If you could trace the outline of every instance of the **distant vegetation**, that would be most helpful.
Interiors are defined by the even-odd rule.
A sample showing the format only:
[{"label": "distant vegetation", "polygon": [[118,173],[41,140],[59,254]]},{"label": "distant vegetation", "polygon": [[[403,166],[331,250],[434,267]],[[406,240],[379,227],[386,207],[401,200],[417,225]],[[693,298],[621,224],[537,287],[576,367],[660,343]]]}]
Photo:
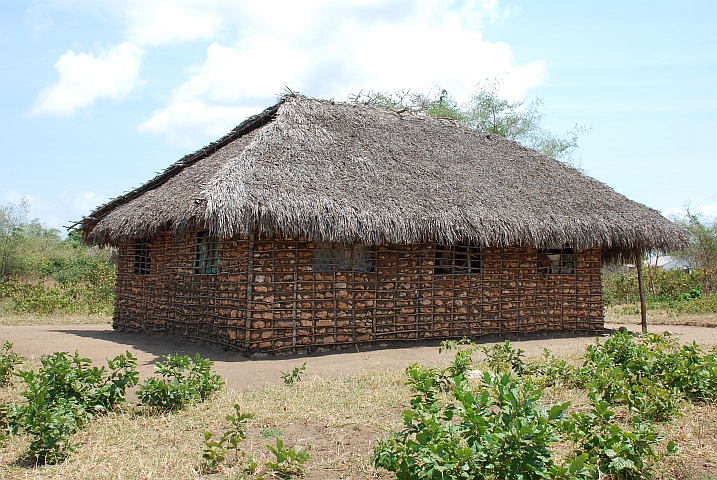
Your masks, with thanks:
[{"label": "distant vegetation", "polygon": [[[689,267],[689,273],[678,270],[664,270],[655,266],[645,268],[645,286],[648,309],[664,310],[671,314],[696,314],[717,312],[717,250],[717,221],[710,222],[688,211],[686,216],[675,220],[690,233],[691,241],[690,246],[682,252],[672,252],[671,256],[682,259]],[[607,306],[627,305],[622,313],[638,313],[636,304],[639,300],[638,282],[636,272],[622,267],[608,267],[603,270],[603,289],[604,301]]]},{"label": "distant vegetation", "polygon": [[25,199],[19,204],[0,205],[0,311],[45,314],[55,312],[67,313],[112,314],[114,298],[114,284],[116,276],[116,251],[110,248],[90,247],[82,243],[79,232],[73,232],[65,239],[61,238],[60,231],[42,226],[39,221],[28,218],[29,203]]}]

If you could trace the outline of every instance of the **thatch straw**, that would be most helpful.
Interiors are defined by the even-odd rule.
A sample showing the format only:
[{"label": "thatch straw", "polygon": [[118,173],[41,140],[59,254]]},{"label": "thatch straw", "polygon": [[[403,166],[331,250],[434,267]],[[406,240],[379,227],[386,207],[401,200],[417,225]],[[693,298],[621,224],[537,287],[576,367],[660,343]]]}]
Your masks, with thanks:
[{"label": "thatch straw", "polygon": [[639,250],[681,248],[688,241],[685,232],[654,210],[633,201],[571,167],[499,136],[482,133],[452,121],[395,112],[367,106],[329,102],[296,95],[283,97],[278,104],[249,119],[217,143],[177,163],[148,184],[105,205],[83,221],[82,228],[88,241],[117,244],[134,237],[147,237],[166,227],[178,232],[198,225],[225,238],[257,231],[269,235],[300,236],[315,240],[343,242],[359,241],[369,244],[435,241],[446,243],[465,241],[485,246],[511,246],[601,248],[612,255]]}]

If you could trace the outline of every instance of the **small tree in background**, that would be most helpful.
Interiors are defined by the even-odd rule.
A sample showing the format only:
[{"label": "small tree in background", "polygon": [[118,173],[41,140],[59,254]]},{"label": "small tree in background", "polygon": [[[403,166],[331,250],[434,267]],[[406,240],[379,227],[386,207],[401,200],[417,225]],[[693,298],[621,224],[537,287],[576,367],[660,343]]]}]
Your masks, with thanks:
[{"label": "small tree in background", "polygon": [[0,207],[0,283],[7,282],[13,273],[17,272],[21,266],[21,262],[18,255],[18,251],[22,242],[25,227],[28,223],[29,203],[27,198],[23,198],[20,204],[8,204]]},{"label": "small tree in background", "polygon": [[685,216],[674,220],[690,234],[690,246],[684,250],[672,253],[675,257],[683,259],[691,268],[700,272],[703,278],[702,291],[708,294],[714,291],[717,286],[717,219],[713,219],[711,223],[705,220],[698,215],[691,212],[688,208]]},{"label": "small tree in background", "polygon": [[399,91],[394,93],[371,91],[349,95],[349,100],[355,103],[371,105],[400,112],[407,111],[426,114],[433,117],[453,119],[483,132],[500,135],[551,157],[569,164],[575,164],[572,155],[577,148],[579,135],[587,132],[589,128],[577,125],[563,136],[558,136],[541,127],[543,116],[543,103],[540,99],[511,101],[500,98],[501,80],[495,79],[481,83],[466,103],[460,105],[445,88],[429,94],[406,91]]}]

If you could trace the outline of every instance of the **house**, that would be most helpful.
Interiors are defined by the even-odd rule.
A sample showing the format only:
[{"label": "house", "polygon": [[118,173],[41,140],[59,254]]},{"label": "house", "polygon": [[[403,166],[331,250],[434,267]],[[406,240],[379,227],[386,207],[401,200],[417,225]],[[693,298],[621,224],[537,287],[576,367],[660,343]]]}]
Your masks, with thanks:
[{"label": "house", "polygon": [[686,244],[686,233],[655,211],[632,201],[577,170],[499,136],[481,133],[453,121],[289,94],[210,145],[179,160],[145,185],[105,204],[80,223],[86,241],[119,247],[114,329],[165,333],[209,342],[247,353],[307,352],[343,346],[543,331],[600,331],[603,327],[601,263],[651,249],[670,250]]}]

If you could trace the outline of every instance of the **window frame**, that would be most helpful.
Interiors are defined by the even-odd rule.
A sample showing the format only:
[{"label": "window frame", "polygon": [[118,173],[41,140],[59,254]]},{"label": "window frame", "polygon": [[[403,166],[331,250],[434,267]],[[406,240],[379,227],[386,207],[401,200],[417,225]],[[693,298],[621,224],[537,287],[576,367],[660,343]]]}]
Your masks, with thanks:
[{"label": "window frame", "polygon": [[218,236],[210,235],[208,231],[198,231],[195,236],[194,249],[193,274],[198,275],[217,275],[218,270],[220,242]]},{"label": "window frame", "polygon": [[149,275],[151,272],[151,248],[149,239],[140,238],[134,240],[132,244],[133,254],[133,274],[138,275]]},{"label": "window frame", "polygon": [[[314,242],[314,247],[312,252],[313,260],[313,272],[350,271],[364,273],[370,273],[375,272],[375,248],[371,246],[361,243],[356,243],[348,244],[336,242]],[[327,252],[329,253],[321,256],[316,255],[321,252]]]},{"label": "window frame", "polygon": [[[482,272],[483,254],[480,246],[464,242],[460,242],[455,244],[436,244],[434,256],[434,275],[480,275]],[[463,262],[462,266],[459,262]]]},{"label": "window frame", "polygon": [[575,250],[572,248],[563,248],[561,249],[538,249],[537,256],[537,265],[538,273],[544,276],[553,275],[569,275],[573,276],[577,274],[577,263]]}]

